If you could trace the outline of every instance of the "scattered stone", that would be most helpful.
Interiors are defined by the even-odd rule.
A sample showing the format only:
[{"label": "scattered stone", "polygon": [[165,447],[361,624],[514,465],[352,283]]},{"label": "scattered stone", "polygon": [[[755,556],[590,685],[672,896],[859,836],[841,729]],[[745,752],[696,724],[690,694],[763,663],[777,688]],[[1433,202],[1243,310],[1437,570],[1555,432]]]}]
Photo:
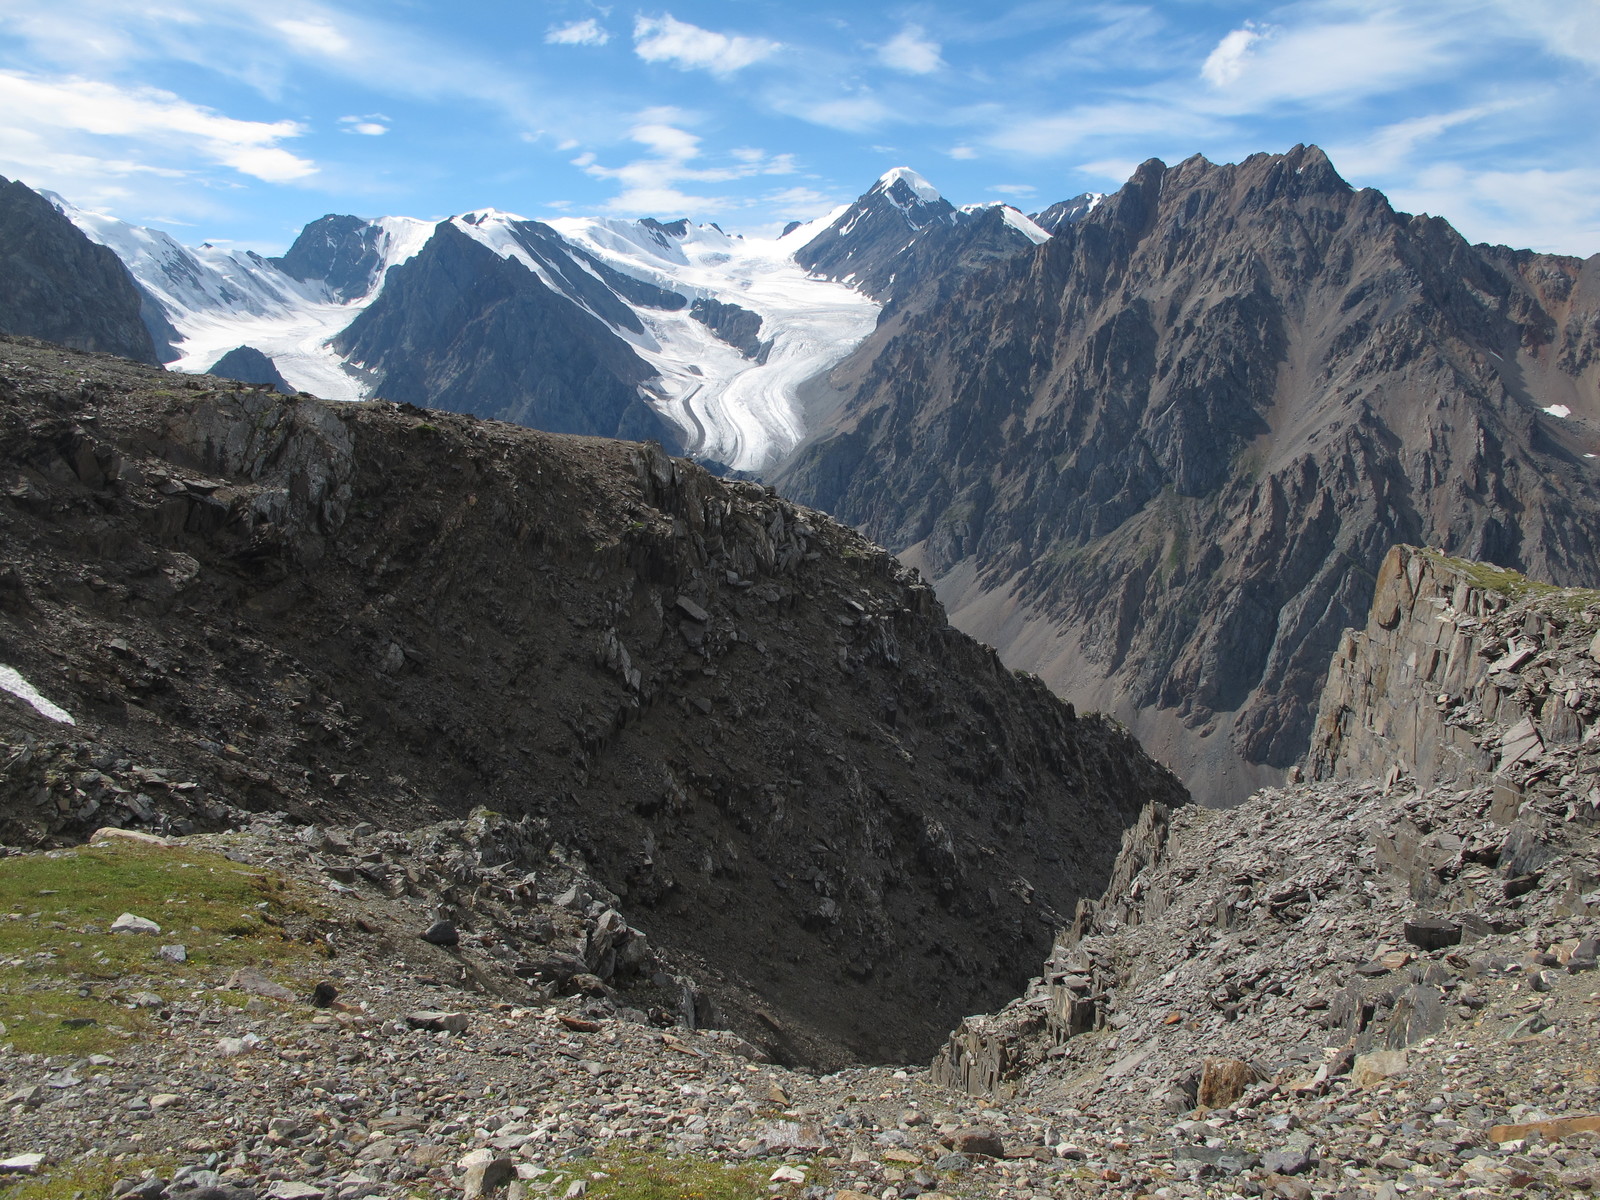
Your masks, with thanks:
[{"label": "scattered stone", "polygon": [[1405,1050],[1383,1050],[1357,1056],[1350,1073],[1352,1085],[1365,1089],[1408,1070],[1409,1056]]},{"label": "scattered stone", "polygon": [[22,1153],[0,1160],[0,1173],[11,1174],[34,1174],[38,1172],[45,1160],[45,1156],[41,1153]]},{"label": "scattered stone", "polygon": [[465,1200],[475,1200],[496,1190],[514,1177],[516,1164],[512,1158],[496,1154],[489,1149],[478,1149],[465,1156],[458,1165],[464,1170],[462,1185]]},{"label": "scattered stone", "polygon": [[1421,918],[1404,922],[1404,936],[1408,942],[1425,951],[1441,950],[1459,944],[1462,939],[1462,927],[1457,923],[1441,918]]},{"label": "scattered stone", "polygon": [[113,921],[109,931],[114,934],[122,933],[152,935],[158,935],[161,931],[160,925],[153,921],[125,911]]},{"label": "scattered stone", "polygon": [[253,967],[243,967],[233,972],[226,984],[229,988],[276,1000],[288,1002],[295,1000],[295,993],[288,988],[272,980]]},{"label": "scattered stone", "polygon": [[162,945],[157,952],[157,957],[172,964],[183,964],[187,959],[186,947],[181,944]]},{"label": "scattered stone", "polygon": [[975,1126],[957,1129],[945,1139],[945,1144],[957,1153],[968,1157],[976,1155],[999,1159],[1006,1155],[1001,1137],[991,1128],[984,1126]]},{"label": "scattered stone", "polygon": [[185,1102],[185,1098],[182,1094],[170,1093],[159,1093],[150,1096],[148,1101],[150,1108],[158,1110],[182,1106]]},{"label": "scattered stone", "polygon": [[1489,1131],[1490,1140],[1497,1143],[1522,1140],[1532,1135],[1537,1134],[1548,1141],[1557,1141],[1576,1133],[1589,1132],[1600,1132],[1600,1115],[1586,1115],[1577,1117],[1536,1121],[1522,1124],[1500,1125],[1493,1126]]},{"label": "scattered stone", "polygon": [[424,1031],[457,1033],[464,1032],[469,1026],[469,1019],[465,1013],[426,1010],[409,1013],[404,1019],[411,1028]]}]

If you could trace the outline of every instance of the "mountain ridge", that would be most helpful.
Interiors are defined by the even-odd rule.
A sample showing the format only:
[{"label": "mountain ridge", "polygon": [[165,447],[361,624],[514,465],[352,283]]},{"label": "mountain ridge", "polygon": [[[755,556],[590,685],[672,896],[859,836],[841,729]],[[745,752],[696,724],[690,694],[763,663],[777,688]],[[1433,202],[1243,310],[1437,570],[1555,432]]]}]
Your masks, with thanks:
[{"label": "mountain ridge", "polygon": [[1397,214],[1377,192],[1349,188],[1318,149],[1305,147],[1232,165],[1144,163],[1125,187],[1032,251],[983,268],[964,288],[896,296],[875,333],[828,377],[843,398],[830,423],[776,479],[783,488],[862,527],[938,580],[955,618],[1078,702],[1116,712],[1202,793],[1217,800],[1275,780],[1304,753],[1321,668],[1344,626],[1358,623],[1381,557],[1394,542],[1423,540],[1567,583],[1588,580],[1600,539],[1600,495],[1590,463],[1600,419],[1595,384],[1597,262],[1468,245],[1441,219]]}]

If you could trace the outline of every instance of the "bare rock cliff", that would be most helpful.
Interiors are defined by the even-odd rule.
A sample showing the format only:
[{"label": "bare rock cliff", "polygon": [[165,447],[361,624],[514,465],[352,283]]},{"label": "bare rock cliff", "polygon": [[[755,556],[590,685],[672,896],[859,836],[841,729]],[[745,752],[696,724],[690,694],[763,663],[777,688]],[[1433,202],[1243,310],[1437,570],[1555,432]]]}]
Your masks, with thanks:
[{"label": "bare rock cliff", "polygon": [[829,378],[844,398],[830,427],[777,477],[784,489],[860,527],[933,577],[957,622],[1076,702],[1115,712],[1208,803],[1233,803],[1304,758],[1327,663],[1345,628],[1363,623],[1382,558],[1395,543],[1424,543],[1564,584],[1600,583],[1600,480],[1592,454],[1600,452],[1600,262],[1468,244],[1442,219],[1396,212],[1377,191],[1352,189],[1315,146],[1232,164],[1146,162],[1120,191],[1034,249],[992,264],[945,292],[898,292],[874,335]]}]

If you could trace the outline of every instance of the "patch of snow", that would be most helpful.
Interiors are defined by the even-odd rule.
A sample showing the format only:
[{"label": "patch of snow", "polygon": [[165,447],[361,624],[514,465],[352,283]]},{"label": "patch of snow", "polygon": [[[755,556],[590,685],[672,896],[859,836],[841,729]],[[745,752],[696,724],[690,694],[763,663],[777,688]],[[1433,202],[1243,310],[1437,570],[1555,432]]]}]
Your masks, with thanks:
[{"label": "patch of snow", "polygon": [[1000,210],[1003,220],[1014,229],[1021,233],[1036,245],[1048,240],[1051,235],[1012,205],[1002,202],[985,202],[962,206],[960,211],[969,214],[992,209]]},{"label": "patch of snow", "polygon": [[1542,411],[1551,416],[1564,419],[1571,416],[1571,410],[1568,406],[1560,404],[1554,404],[1543,408]]},{"label": "patch of snow", "polygon": [[0,689],[29,704],[42,716],[61,723],[76,725],[75,720],[71,714],[46,698],[14,668],[0,663]]}]

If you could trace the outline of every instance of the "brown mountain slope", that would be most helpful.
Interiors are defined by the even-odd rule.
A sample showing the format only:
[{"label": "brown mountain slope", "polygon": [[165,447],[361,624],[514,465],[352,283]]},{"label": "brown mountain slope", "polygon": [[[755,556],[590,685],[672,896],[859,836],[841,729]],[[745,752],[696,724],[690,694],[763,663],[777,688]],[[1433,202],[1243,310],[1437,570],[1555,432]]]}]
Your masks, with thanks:
[{"label": "brown mountain slope", "polygon": [[[1600,579],[1600,488],[1591,454],[1600,449],[1600,262],[1466,244],[1442,219],[1396,213],[1378,192],[1352,190],[1314,146],[1228,165],[1147,162],[1119,193],[1033,251],[991,268],[954,294],[924,289],[891,303],[876,334],[828,380],[844,397],[828,434],[806,447],[778,478],[784,489],[857,525],[931,572],[956,621],[1075,701],[1115,711],[1207,801],[1232,803],[1303,756],[1325,665],[1344,627],[1361,623],[1381,557],[1396,542],[1422,542],[1571,584]],[[1564,421],[1539,410],[1559,403],[1572,411]]]},{"label": "brown mountain slope", "polygon": [[1075,901],[1102,888],[1121,833],[1147,799],[1181,800],[1182,789],[1109,720],[1082,716],[948,625],[931,591],[857,534],[749,483],[725,483],[650,446],[562,436],[387,404],[335,405],[203,377],[182,381],[118,360],[0,338],[0,660],[78,721],[67,727],[0,690],[0,839],[44,845],[113,823],[214,827],[233,809],[286,810],[300,821],[368,821],[399,830],[481,806],[538,819],[616,894],[653,942],[704,962],[749,1036],[822,1062],[925,1055],[956,1018],[1012,996]]}]

